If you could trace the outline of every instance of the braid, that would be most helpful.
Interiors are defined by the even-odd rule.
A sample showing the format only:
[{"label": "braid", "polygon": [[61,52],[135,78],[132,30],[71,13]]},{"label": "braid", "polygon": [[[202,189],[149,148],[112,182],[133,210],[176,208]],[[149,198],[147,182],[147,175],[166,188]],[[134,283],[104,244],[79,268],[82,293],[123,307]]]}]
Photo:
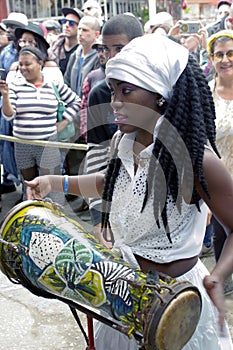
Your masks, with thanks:
[{"label": "braid", "polygon": [[160,215],[167,234],[168,238],[171,243],[167,217],[167,212],[168,196],[171,195],[179,211],[181,210],[182,196],[182,184],[184,181],[186,186],[190,191],[190,201],[196,205],[199,211],[199,203],[200,197],[194,183],[194,173],[208,197],[209,195],[207,185],[203,172],[203,164],[204,148],[208,140],[215,151],[218,155],[218,153],[215,143],[215,110],[211,92],[200,68],[193,58],[190,56],[187,66],[179,78],[174,88],[172,97],[167,107],[164,115],[164,119],[160,126],[157,137],[154,143],[153,151],[153,155],[150,161],[147,182],[148,193],[146,193],[143,209],[150,193],[154,192],[154,213],[157,224]]},{"label": "braid", "polygon": [[109,224],[110,227],[109,221],[109,218],[110,212],[113,193],[116,180],[117,176],[118,176],[121,164],[121,160],[117,157],[118,151],[118,144],[122,136],[123,135],[121,135],[114,150],[114,153],[112,158],[109,163],[106,174],[105,179],[105,183],[103,192],[102,197],[102,217],[101,226],[104,232],[107,228]]}]

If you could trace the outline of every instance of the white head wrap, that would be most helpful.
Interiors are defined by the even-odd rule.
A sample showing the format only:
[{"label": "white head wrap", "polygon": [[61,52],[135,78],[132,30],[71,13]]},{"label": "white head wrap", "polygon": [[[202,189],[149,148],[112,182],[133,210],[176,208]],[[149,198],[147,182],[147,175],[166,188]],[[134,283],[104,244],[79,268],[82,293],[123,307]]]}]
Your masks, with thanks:
[{"label": "white head wrap", "polygon": [[166,100],[170,99],[173,87],[188,63],[189,51],[181,45],[166,37],[153,34],[147,34],[133,40],[128,44],[113,58],[109,60],[106,66],[106,77],[107,81],[111,78],[131,83],[137,86],[150,91],[158,93],[163,96]]}]

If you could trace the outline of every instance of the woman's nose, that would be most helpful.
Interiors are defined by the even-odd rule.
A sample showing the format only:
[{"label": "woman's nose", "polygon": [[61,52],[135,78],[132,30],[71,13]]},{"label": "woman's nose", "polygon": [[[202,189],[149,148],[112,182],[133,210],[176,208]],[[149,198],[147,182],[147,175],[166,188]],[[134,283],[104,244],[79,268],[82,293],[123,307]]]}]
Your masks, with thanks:
[{"label": "woman's nose", "polygon": [[117,99],[116,98],[112,98],[111,105],[113,109],[118,110],[122,107],[123,103]]}]

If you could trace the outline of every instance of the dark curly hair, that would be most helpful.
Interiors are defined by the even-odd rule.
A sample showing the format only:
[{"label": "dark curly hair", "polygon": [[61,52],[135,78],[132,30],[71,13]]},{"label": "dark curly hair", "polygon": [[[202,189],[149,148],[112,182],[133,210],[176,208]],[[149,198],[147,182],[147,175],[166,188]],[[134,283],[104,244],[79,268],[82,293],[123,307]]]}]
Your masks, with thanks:
[{"label": "dark curly hair", "polygon": [[[204,149],[208,142],[219,157],[215,142],[216,131],[215,128],[215,108],[210,89],[203,73],[195,59],[190,55],[187,65],[174,87],[172,96],[170,100],[166,105],[163,122],[161,124],[153,146],[152,156],[150,160],[147,178],[147,187],[142,208],[143,210],[147,202],[148,196],[154,192],[154,215],[158,226],[160,227],[159,218],[161,218],[169,240],[171,242],[167,216],[167,209],[168,197],[172,196],[173,200],[179,210],[181,206],[182,196],[181,186],[184,182],[186,188],[190,189],[190,202],[196,205],[199,211],[199,203],[200,197],[196,188],[194,180],[194,173],[206,194],[210,197],[206,181],[203,172],[203,163]],[[112,198],[115,182],[120,170],[121,161],[117,156],[118,151],[116,146],[115,153],[110,161],[106,175],[103,197],[102,227],[104,231],[109,224],[109,216]],[[164,190],[164,180],[166,185]]]}]

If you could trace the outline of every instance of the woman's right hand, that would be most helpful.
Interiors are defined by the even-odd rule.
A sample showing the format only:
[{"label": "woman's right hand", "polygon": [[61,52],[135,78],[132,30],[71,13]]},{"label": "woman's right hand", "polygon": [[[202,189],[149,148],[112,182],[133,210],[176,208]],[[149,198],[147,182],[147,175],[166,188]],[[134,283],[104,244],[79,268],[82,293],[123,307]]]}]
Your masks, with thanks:
[{"label": "woman's right hand", "polygon": [[5,80],[0,80],[0,91],[2,95],[3,96],[7,96],[9,92],[8,85]]},{"label": "woman's right hand", "polygon": [[51,190],[51,185],[49,179],[49,177],[45,175],[46,176],[37,177],[31,181],[24,181],[26,186],[27,186],[27,198],[28,200],[35,199],[41,199],[45,197]]}]

